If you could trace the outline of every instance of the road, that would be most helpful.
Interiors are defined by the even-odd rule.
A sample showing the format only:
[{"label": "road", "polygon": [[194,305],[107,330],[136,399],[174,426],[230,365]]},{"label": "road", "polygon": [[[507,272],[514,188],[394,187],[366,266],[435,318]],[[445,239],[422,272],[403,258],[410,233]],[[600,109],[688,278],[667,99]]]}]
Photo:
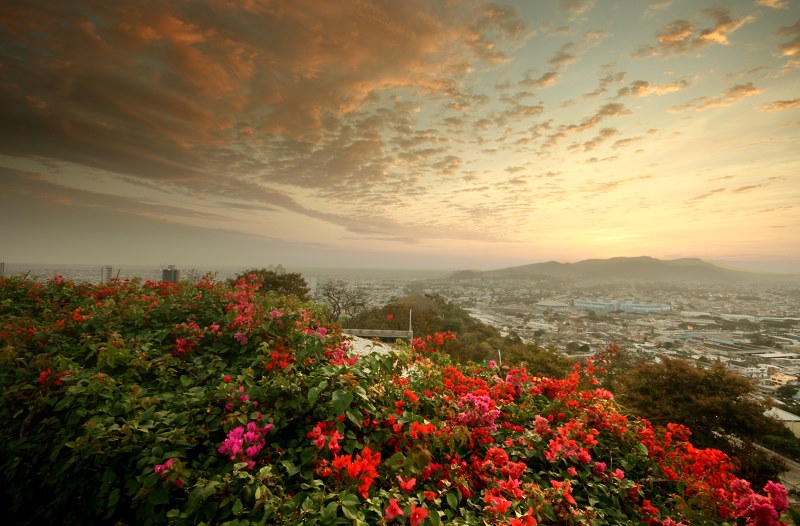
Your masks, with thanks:
[{"label": "road", "polygon": [[797,462],[789,458],[774,452],[771,450],[759,445],[753,444],[758,448],[782,460],[788,468],[788,471],[782,473],[778,480],[789,490],[800,490],[800,463]]}]

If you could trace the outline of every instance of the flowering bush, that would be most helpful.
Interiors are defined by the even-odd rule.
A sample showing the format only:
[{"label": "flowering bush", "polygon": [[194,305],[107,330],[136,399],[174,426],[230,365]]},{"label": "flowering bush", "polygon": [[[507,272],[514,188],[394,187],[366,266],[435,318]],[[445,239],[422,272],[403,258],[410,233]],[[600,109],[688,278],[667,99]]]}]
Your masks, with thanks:
[{"label": "flowering bush", "polygon": [[631,524],[640,525],[725,524],[778,525],[788,506],[784,487],[770,482],[762,495],[734,475],[734,463],[718,450],[694,448],[687,428],[671,424],[663,429],[620,412],[610,392],[596,388],[590,365],[562,378],[534,377],[522,368],[501,368],[494,364],[456,366],[437,349],[455,334],[434,334],[388,355],[352,356],[338,327],[324,324],[315,305],[257,293],[258,282],[242,279],[234,286],[204,280],[195,284],[115,281],[98,286],[56,279],[45,283],[18,278],[0,279],[0,421],[2,496],[7,516],[14,524],[64,523],[69,524],[504,524]]}]

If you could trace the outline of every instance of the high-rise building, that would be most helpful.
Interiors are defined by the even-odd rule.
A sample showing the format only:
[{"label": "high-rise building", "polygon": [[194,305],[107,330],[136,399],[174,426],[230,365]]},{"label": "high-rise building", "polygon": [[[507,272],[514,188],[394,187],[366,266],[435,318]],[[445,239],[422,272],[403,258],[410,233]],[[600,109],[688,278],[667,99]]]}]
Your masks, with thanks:
[{"label": "high-rise building", "polygon": [[168,265],[167,269],[162,269],[162,281],[168,282],[172,282],[176,283],[179,281],[179,277],[180,271],[173,265]]},{"label": "high-rise building", "polygon": [[101,283],[106,283],[110,281],[112,277],[112,270],[113,272],[112,266],[103,266],[101,272]]}]

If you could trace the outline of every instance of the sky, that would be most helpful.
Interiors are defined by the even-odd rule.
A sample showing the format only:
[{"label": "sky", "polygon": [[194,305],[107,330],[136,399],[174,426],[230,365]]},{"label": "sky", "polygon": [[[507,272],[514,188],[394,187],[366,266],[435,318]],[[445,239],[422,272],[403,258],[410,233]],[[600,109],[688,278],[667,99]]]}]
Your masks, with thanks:
[{"label": "sky", "polygon": [[489,269],[546,261],[645,255],[665,259],[694,257],[773,270],[800,271],[800,0],[533,0],[513,2],[352,0],[60,1],[5,0],[0,11],[0,228],[0,262],[265,266],[269,264],[352,267]]}]

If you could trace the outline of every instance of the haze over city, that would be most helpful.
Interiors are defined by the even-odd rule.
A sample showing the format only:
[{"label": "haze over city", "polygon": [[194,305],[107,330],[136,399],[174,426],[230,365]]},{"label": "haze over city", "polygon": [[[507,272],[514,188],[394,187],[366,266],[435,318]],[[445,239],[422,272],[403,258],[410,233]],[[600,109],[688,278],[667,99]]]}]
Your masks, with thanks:
[{"label": "haze over city", "polygon": [[0,11],[0,257],[15,262],[231,264],[264,264],[429,268],[496,268],[542,261],[649,255],[659,258],[695,257],[767,270],[800,270],[800,7],[797,0],[674,1],[392,2],[249,1],[163,2],[131,1],[32,2],[11,0]]}]

